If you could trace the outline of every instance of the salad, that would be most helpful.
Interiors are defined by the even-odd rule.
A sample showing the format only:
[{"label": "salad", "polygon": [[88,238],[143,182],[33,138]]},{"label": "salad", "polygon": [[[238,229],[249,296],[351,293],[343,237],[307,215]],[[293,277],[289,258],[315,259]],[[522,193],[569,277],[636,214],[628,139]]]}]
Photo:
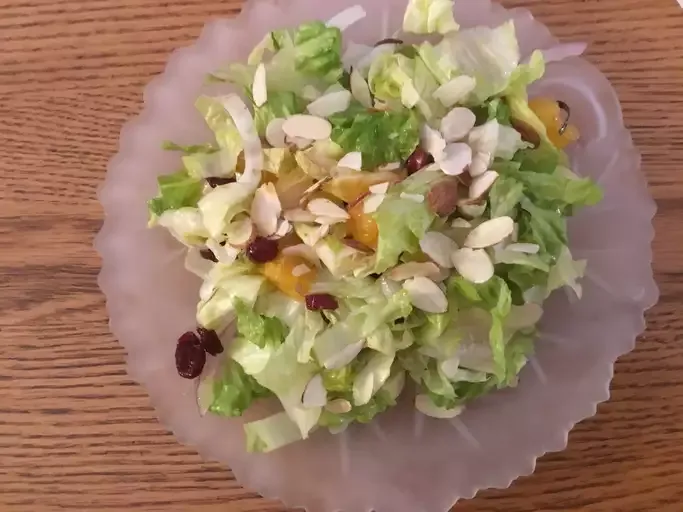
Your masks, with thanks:
[{"label": "salad", "polygon": [[159,194],[149,201],[150,225],[163,227],[187,247],[186,267],[202,279],[196,316],[198,328],[179,337],[175,355],[179,376],[197,380],[200,413],[240,417],[257,400],[279,401],[281,412],[244,425],[248,450],[264,453],[306,438],[320,428],[337,434],[354,422],[367,423],[408,394],[421,414],[452,419],[471,401],[494,390],[517,385],[518,375],[532,353],[545,299],[556,289],[569,286],[579,298],[585,262],[574,260],[567,244],[567,219],[578,208],[600,202],[601,192],[594,183],[573,173],[563,149],[580,137],[569,122],[570,107],[551,98],[528,99],[527,86],[543,76],[547,57],[539,50],[522,59],[513,24],[459,29],[450,0],[409,0],[402,30],[372,47],[342,40],[343,31],[366,15],[358,5],[325,22],[315,21],[267,34],[245,63],[234,63],[211,74],[207,80],[226,84],[235,92],[198,98],[195,105],[216,137],[209,143],[187,146],[166,142],[166,149],[180,153],[182,170],[159,178]]}]

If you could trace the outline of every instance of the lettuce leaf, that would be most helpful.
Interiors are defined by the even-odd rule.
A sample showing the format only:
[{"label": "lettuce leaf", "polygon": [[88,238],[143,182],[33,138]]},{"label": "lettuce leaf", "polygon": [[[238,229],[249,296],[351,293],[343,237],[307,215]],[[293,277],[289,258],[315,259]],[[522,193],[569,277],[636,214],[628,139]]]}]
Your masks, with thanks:
[{"label": "lettuce leaf", "polygon": [[287,328],[285,324],[277,318],[260,315],[253,310],[251,306],[240,300],[235,300],[234,307],[237,317],[237,327],[238,333],[250,342],[261,348],[268,346],[278,346],[283,342],[287,334]]},{"label": "lettuce leaf", "polygon": [[454,3],[452,0],[410,0],[404,16],[403,27],[403,31],[419,34],[429,34],[433,33],[444,34],[458,30],[459,26],[455,21],[453,13]]},{"label": "lettuce leaf", "polygon": [[207,96],[200,96],[195,103],[195,107],[203,116],[207,125],[213,132],[217,143],[219,147],[229,150],[236,157],[243,149],[243,145],[242,138],[230,115],[226,110],[219,98],[215,98]]},{"label": "lettuce leaf", "polygon": [[362,160],[364,169],[373,169],[384,164],[404,161],[412,154],[419,142],[419,136],[420,124],[415,114],[409,110],[393,111],[370,111],[365,109],[358,104],[354,104],[350,109],[345,112],[329,117],[333,127],[331,139],[347,153],[358,151],[362,153]]},{"label": "lettuce leaf", "polygon": [[152,216],[159,216],[168,210],[174,210],[186,207],[195,207],[201,197],[204,185],[203,181],[193,178],[186,170],[182,170],[169,175],[162,175],[157,178],[159,191],[158,195],[148,202],[148,208]]},{"label": "lettuce leaf", "polygon": [[547,254],[553,257],[557,257],[562,249],[567,245],[567,232],[566,219],[558,209],[544,209],[536,205],[526,197],[522,199],[521,204],[523,211],[518,221],[520,226],[519,235],[519,240],[522,242],[535,243],[539,245],[541,254]]},{"label": "lettuce leaf", "polygon": [[342,43],[341,38],[341,31],[335,27],[329,27],[323,23],[318,21],[301,24],[294,34],[295,60],[295,66],[297,70],[306,74],[324,78],[325,81],[332,83],[337,81],[342,77],[343,69],[341,58]]},{"label": "lettuce leaf", "polygon": [[272,395],[269,390],[263,387],[252,377],[246,374],[242,367],[235,361],[228,357],[213,383],[214,399],[208,410],[212,413],[223,416],[241,416],[250,406],[254,400]]},{"label": "lettuce leaf", "polygon": [[267,453],[292,443],[304,439],[297,425],[284,411],[263,419],[245,424],[244,429],[246,436],[246,441],[247,451],[259,453]]}]

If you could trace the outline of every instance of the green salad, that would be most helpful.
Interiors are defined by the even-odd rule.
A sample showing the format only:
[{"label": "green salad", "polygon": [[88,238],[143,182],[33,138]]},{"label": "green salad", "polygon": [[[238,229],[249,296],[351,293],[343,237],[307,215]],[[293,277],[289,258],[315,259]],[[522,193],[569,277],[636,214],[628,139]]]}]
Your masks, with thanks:
[{"label": "green salad", "polygon": [[264,453],[308,437],[319,428],[338,433],[354,422],[368,423],[407,394],[421,413],[438,418],[454,418],[474,398],[515,384],[532,351],[544,302],[553,291],[568,286],[580,297],[585,262],[574,260],[567,245],[567,218],[578,208],[600,202],[601,192],[594,183],[571,172],[564,147],[578,139],[578,131],[568,123],[569,106],[549,98],[528,99],[527,86],[544,75],[543,52],[521,57],[512,21],[496,27],[459,28],[451,0],[409,0],[402,30],[370,47],[342,39],[345,29],[366,17],[360,5],[347,10],[327,22],[313,21],[267,34],[244,63],[234,63],[211,74],[207,80],[226,84],[226,95],[198,97],[196,107],[215,136],[209,143],[187,146],[168,142],[164,147],[181,155],[180,171],[159,178],[159,194],[149,201],[150,226],[162,226],[187,247],[186,267],[202,279],[196,315],[198,328],[179,337],[175,354],[179,375],[196,381],[200,413],[239,417],[258,400],[280,401],[282,412],[244,425],[248,450]]}]

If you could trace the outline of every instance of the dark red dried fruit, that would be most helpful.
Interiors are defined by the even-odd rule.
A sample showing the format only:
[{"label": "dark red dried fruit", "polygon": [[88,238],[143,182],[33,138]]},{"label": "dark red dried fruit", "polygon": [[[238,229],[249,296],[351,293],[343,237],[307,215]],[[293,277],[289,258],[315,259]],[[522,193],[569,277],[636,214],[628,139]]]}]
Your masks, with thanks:
[{"label": "dark red dried fruit", "polygon": [[208,177],[210,178],[206,178],[206,180],[210,187],[215,188],[219,186],[225,185],[236,181],[235,178],[228,178],[212,177]]},{"label": "dark red dried fruit", "polygon": [[305,299],[306,305],[308,310],[314,311],[327,310],[335,310],[339,307],[338,302],[336,298],[329,294],[323,293],[316,294],[312,294],[306,295]]},{"label": "dark red dried fruit", "polygon": [[219,337],[215,331],[203,328],[204,327],[198,327],[197,330],[202,348],[210,355],[215,356],[223,352],[224,349]]},{"label": "dark red dried fruit", "polygon": [[405,166],[407,171],[409,175],[413,174],[418,171],[430,164],[434,162],[433,156],[420,147],[419,147],[407,158]]},{"label": "dark red dried fruit", "polygon": [[267,238],[258,236],[250,242],[246,250],[247,255],[250,260],[255,263],[266,263],[275,259],[278,254],[278,242],[275,240],[271,240]]},{"label": "dark red dried fruit", "polygon": [[196,333],[192,332],[185,332],[179,339],[176,348],[175,354],[176,368],[180,376],[187,379],[194,379],[200,375],[204,367],[206,360],[206,354]]},{"label": "dark red dried fruit", "polygon": [[213,252],[209,249],[201,249],[200,252],[201,257],[205,259],[213,262],[217,262],[218,260]]}]

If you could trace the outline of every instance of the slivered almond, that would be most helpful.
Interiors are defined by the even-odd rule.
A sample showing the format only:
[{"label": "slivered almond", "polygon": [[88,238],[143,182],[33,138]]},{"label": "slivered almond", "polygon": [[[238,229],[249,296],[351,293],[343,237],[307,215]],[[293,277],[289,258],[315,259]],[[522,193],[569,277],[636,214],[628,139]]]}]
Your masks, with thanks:
[{"label": "slivered almond", "polygon": [[293,277],[299,277],[304,275],[310,272],[311,268],[304,264],[300,264],[293,268],[292,273]]},{"label": "slivered almond", "polygon": [[428,204],[432,212],[441,217],[447,217],[456,211],[458,205],[459,191],[459,182],[457,178],[453,177],[444,177],[432,185],[427,197]]},{"label": "slivered almond", "polygon": [[280,118],[275,118],[267,125],[265,134],[266,140],[272,147],[277,148],[286,148],[287,146],[286,135],[282,128],[282,127],[286,119]]},{"label": "slivered almond", "polygon": [[251,218],[259,233],[264,236],[268,236],[274,234],[278,226],[278,219],[282,210],[280,202],[275,188],[272,183],[267,183],[258,188],[255,193],[251,208]]},{"label": "slivered almond", "polygon": [[471,228],[473,224],[469,221],[465,219],[461,218],[457,218],[452,221],[451,226],[454,228]]},{"label": "slivered almond", "polygon": [[[286,136],[287,146],[293,149],[303,150],[309,147],[313,143],[312,139],[301,137],[294,137]],[[284,123],[283,125],[283,132],[284,130]]]},{"label": "slivered almond", "polygon": [[424,202],[425,197],[423,195],[419,194],[412,194],[403,192],[400,194],[400,198],[410,200],[417,203],[421,203]]},{"label": "slivered almond", "polygon": [[431,262],[406,262],[395,267],[388,273],[387,277],[392,280],[400,282],[417,277],[427,277],[431,279],[440,277],[440,270],[438,266]]},{"label": "slivered almond", "polygon": [[471,163],[469,167],[469,172],[472,177],[476,177],[486,172],[492,160],[492,153],[476,153],[473,157]]},{"label": "slivered almond", "polygon": [[325,409],[333,414],[344,414],[349,412],[353,409],[351,403],[347,400],[339,398],[331,401],[326,404]]},{"label": "slivered almond", "polygon": [[308,211],[303,209],[294,209],[285,211],[283,215],[285,219],[291,222],[314,222],[316,217]]},{"label": "slivered almond", "polygon": [[267,87],[266,70],[265,66],[262,62],[255,70],[252,92],[254,103],[257,107],[261,107],[266,103],[268,98],[267,91]]},{"label": "slivered almond", "polygon": [[523,253],[528,254],[536,254],[539,252],[540,248],[538,244],[528,243],[513,243],[506,246],[506,249],[515,252]]},{"label": "slivered almond", "polygon": [[446,147],[446,141],[440,132],[432,128],[428,124],[423,124],[420,130],[420,145],[425,151],[433,156],[435,160],[439,160],[441,157]]},{"label": "slivered almond", "polygon": [[320,117],[309,115],[300,114],[288,117],[283,125],[284,132],[290,137],[296,137],[313,140],[324,140],[329,138],[331,134],[332,128],[331,124],[325,119]]},{"label": "slivered almond", "polygon": [[350,152],[340,159],[336,167],[340,167],[360,171],[362,168],[362,152]]},{"label": "slivered almond", "polygon": [[442,289],[435,283],[431,280],[425,277],[415,277],[404,282],[403,287],[408,293],[412,304],[417,308],[429,313],[445,313],[448,308],[448,301]]},{"label": "slivered almond", "polygon": [[469,189],[469,199],[477,199],[481,197],[489,191],[499,176],[497,172],[492,170],[488,170],[476,177],[472,182]]},{"label": "slivered almond", "polygon": [[474,127],[476,122],[476,116],[469,108],[459,107],[451,110],[441,121],[440,128],[444,138],[449,142],[457,141],[465,138]]},{"label": "slivered almond", "polygon": [[380,183],[370,186],[369,189],[370,192],[376,194],[386,194],[388,190],[389,186],[389,182],[383,182],[385,183]]},{"label": "slivered almond", "polygon": [[488,254],[483,249],[473,249],[465,247],[460,249],[453,254],[453,263],[455,268],[462,277],[474,283],[478,284],[486,282],[494,275],[494,266]]},{"label": "slivered almond", "polygon": [[302,401],[304,407],[324,407],[327,402],[327,392],[323,384],[322,376],[318,374],[311,379],[307,385],[303,394]]},{"label": "slivered almond", "polygon": [[345,220],[349,219],[349,214],[343,209],[328,199],[318,198],[310,201],[307,206],[307,209],[316,216],[333,218]]},{"label": "slivered almond", "polygon": [[363,207],[363,212],[367,214],[376,212],[386,197],[385,194],[372,194],[364,200]]},{"label": "slivered almond", "polygon": [[253,238],[255,234],[255,230],[252,221],[249,217],[244,216],[240,219],[231,223],[227,228],[226,233],[226,237],[230,245],[235,247],[242,248],[246,247]]},{"label": "slivered almond", "polygon": [[451,239],[440,232],[432,231],[426,233],[420,241],[420,247],[425,254],[441,267],[446,268],[453,268],[452,255],[458,248],[457,244]]},{"label": "slivered almond", "polygon": [[512,218],[507,216],[502,216],[484,222],[475,228],[470,232],[465,240],[464,246],[475,249],[490,247],[502,241],[512,233],[514,228],[514,222]]}]

